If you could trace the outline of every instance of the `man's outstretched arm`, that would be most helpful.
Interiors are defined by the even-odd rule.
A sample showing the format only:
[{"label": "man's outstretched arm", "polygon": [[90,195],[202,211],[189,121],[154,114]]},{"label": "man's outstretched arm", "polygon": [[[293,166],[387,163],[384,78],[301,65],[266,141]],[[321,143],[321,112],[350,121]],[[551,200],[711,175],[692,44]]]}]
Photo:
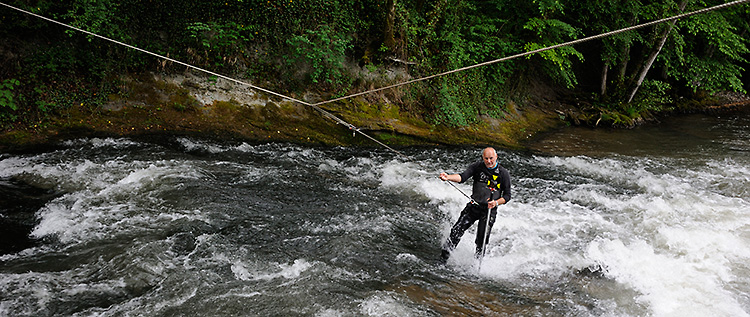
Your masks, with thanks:
[{"label": "man's outstretched arm", "polygon": [[448,174],[444,172],[442,172],[441,174],[440,172],[439,178],[444,181],[450,181],[460,183],[462,180],[461,176],[458,174]]}]

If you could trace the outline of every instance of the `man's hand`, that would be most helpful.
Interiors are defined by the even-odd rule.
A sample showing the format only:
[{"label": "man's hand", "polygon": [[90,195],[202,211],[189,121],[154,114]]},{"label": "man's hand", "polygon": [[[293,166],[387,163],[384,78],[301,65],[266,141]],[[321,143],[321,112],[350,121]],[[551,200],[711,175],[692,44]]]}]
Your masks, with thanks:
[{"label": "man's hand", "polygon": [[492,200],[488,199],[488,208],[494,208],[505,203],[505,199],[501,197],[497,200]]},{"label": "man's hand", "polygon": [[444,181],[461,182],[461,176],[457,174],[448,174],[444,172],[442,172],[441,174],[440,172],[439,178]]}]

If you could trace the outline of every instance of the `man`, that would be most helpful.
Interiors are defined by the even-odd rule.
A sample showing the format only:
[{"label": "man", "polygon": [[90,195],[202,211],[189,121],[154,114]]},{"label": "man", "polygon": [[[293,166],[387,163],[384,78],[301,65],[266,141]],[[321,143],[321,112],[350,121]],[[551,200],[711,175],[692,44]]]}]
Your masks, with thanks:
[{"label": "man", "polygon": [[[497,154],[494,148],[489,147],[482,150],[482,160],[469,165],[463,173],[457,174],[448,174],[444,172],[439,174],[440,180],[461,183],[473,177],[472,201],[465,206],[457,222],[453,226],[449,237],[443,246],[441,257],[442,261],[446,261],[459,242],[465,231],[475,222],[479,220],[475,242],[476,246],[476,257],[483,256],[484,245],[489,242],[489,233],[495,221],[497,212],[497,206],[507,203],[511,197],[511,185],[509,172],[497,163]],[[485,239],[485,227],[487,223],[488,210],[491,210],[487,234]]]}]

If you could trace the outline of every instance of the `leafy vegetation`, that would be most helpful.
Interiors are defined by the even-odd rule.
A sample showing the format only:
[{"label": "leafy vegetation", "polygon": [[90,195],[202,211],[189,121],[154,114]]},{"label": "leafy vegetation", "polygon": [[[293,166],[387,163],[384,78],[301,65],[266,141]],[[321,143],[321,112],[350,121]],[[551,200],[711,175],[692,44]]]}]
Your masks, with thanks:
[{"label": "leafy vegetation", "polygon": [[[450,70],[723,3],[718,0],[595,1],[551,0],[514,1],[506,0],[469,1],[381,0],[352,1],[344,0],[249,0],[211,1],[77,0],[14,0],[9,4],[95,33],[207,69],[231,75],[281,92],[300,95],[313,90],[326,96],[338,96],[383,84],[382,79],[363,79],[362,72],[384,74],[395,69],[413,78]],[[586,103],[596,105],[602,121],[607,121],[603,114],[620,114],[632,119],[647,113],[669,110],[678,96],[726,90],[746,92],[750,7],[743,5],[708,13],[583,44],[556,49],[522,59],[512,60],[415,84],[399,92],[398,100],[415,115],[446,126],[466,126],[478,121],[479,116],[505,117],[509,100],[527,100],[529,83],[544,83],[586,97]],[[0,11],[0,124],[4,126],[36,124],[70,107],[91,107],[93,111],[119,89],[117,81],[120,74],[154,71],[181,71],[185,69],[154,57],[2,7]],[[608,123],[620,124],[617,118]],[[404,79],[391,76],[390,81]]]},{"label": "leafy vegetation", "polygon": [[13,111],[17,110],[18,107],[14,99],[14,88],[20,84],[17,79],[7,79],[0,82],[0,120],[14,120],[15,118],[13,114]]}]

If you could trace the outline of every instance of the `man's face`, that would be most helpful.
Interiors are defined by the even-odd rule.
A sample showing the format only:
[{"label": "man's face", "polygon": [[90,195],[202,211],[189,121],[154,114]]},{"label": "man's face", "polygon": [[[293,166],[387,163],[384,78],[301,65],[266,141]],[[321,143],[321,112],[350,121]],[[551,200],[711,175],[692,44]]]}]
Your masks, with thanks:
[{"label": "man's face", "polygon": [[497,158],[497,155],[495,151],[489,150],[485,150],[482,154],[483,161],[485,165],[487,168],[491,168],[495,166]]}]

